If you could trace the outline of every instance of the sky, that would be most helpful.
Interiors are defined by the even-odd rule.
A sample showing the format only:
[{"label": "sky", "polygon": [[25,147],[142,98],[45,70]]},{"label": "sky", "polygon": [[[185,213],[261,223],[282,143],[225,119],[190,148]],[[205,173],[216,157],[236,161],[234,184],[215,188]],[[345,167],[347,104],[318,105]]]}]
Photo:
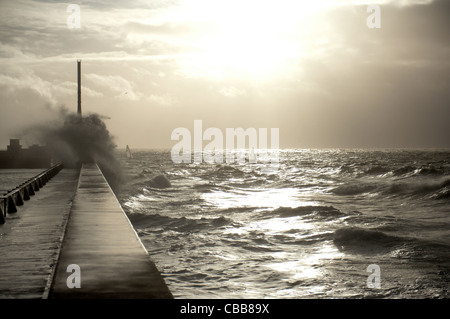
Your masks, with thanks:
[{"label": "sky", "polygon": [[[203,129],[214,127],[224,131],[228,128],[278,128],[280,148],[450,148],[450,137],[450,0],[389,0],[379,1],[349,0],[226,0],[80,1],[71,3],[56,1],[19,1],[0,1],[0,149],[5,149],[11,138],[21,138],[24,145],[34,142],[27,130],[36,125],[57,125],[66,110],[75,112],[77,107],[77,59],[82,59],[82,106],[84,114],[96,113],[101,115],[119,148],[171,148],[178,142],[171,140],[171,132],[181,127],[194,131],[194,120],[202,120]],[[78,4],[80,20],[77,28],[76,11],[68,10],[70,4]],[[367,9],[369,5],[379,6],[379,20]],[[379,28],[369,28],[367,20],[379,22]]]}]

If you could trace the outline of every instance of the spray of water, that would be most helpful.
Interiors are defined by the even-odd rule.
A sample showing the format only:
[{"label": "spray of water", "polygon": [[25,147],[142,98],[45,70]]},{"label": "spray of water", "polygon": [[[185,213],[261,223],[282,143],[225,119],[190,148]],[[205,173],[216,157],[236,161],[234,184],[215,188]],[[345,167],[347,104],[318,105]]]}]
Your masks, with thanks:
[{"label": "spray of water", "polygon": [[94,162],[98,164],[112,188],[116,189],[122,184],[123,178],[121,167],[114,154],[116,147],[113,137],[109,132],[101,116],[97,114],[92,114],[82,117],[72,113],[60,111],[61,119],[51,125],[40,126],[36,126],[27,131],[27,136],[32,135],[34,139],[47,146],[55,162],[60,162],[64,163],[65,167],[76,167],[83,163],[90,163]]}]

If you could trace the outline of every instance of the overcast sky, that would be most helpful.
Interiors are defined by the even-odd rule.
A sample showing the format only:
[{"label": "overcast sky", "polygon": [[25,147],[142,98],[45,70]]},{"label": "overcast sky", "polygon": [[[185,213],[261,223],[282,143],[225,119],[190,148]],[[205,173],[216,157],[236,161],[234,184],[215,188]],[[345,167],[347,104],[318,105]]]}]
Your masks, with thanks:
[{"label": "overcast sky", "polygon": [[[48,124],[57,119],[62,106],[76,112],[76,59],[82,59],[82,105],[84,113],[98,113],[106,117],[105,121],[119,148],[128,144],[133,148],[171,148],[176,142],[171,140],[171,131],[184,126],[193,132],[193,120],[203,120],[203,128],[280,128],[279,145],[284,148],[361,147],[450,147],[450,1],[413,0],[383,1],[318,0],[314,1],[290,0],[227,0],[79,1],[81,28],[68,28],[68,4],[55,1],[0,1],[0,149],[5,149],[10,137],[23,137],[28,127],[37,124]],[[370,29],[367,25],[368,4],[378,4],[381,10],[381,28]]]}]

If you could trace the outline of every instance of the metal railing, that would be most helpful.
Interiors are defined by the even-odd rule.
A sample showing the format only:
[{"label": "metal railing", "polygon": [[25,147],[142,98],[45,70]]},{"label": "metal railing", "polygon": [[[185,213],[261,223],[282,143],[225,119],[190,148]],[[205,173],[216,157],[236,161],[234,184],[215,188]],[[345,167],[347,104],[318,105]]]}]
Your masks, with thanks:
[{"label": "metal railing", "polygon": [[34,194],[38,191],[52,178],[63,168],[63,164],[60,163],[29,179],[20,185],[13,189],[3,194],[0,198],[0,224],[5,224],[5,218],[7,214],[12,214],[17,212],[17,206],[23,206],[25,201],[30,200],[30,197],[36,195]]}]

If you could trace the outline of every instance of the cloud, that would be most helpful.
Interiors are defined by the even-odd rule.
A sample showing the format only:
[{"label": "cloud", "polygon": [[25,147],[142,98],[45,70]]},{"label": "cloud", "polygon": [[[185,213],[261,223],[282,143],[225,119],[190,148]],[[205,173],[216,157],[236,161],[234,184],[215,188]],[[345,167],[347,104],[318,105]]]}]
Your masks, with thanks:
[{"label": "cloud", "polygon": [[147,100],[151,102],[152,104],[155,103],[158,105],[163,106],[171,106],[175,104],[173,103],[176,103],[175,99],[171,96],[167,94],[165,95],[160,95],[150,94],[147,98]]},{"label": "cloud", "polygon": [[135,92],[134,84],[122,77],[117,75],[101,75],[89,73],[83,75],[86,80],[91,82],[91,85],[102,88],[104,90],[112,92],[116,94],[115,98],[126,100],[136,101],[142,99],[142,94],[139,92]]},{"label": "cloud", "polygon": [[218,92],[226,97],[232,98],[246,94],[246,91],[242,89],[237,88],[233,86],[228,86],[230,87],[222,87]]},{"label": "cloud", "polygon": [[20,47],[10,44],[0,43],[0,59],[13,59],[16,61],[24,61],[32,59],[36,59],[36,56],[30,53],[26,54],[22,51]]},{"label": "cloud", "polygon": [[188,25],[181,25],[170,22],[158,25],[154,24],[143,23],[134,21],[130,21],[125,23],[124,27],[130,32],[136,33],[158,35],[181,35],[184,33],[189,33],[191,27]]},{"label": "cloud", "polygon": [[23,71],[19,74],[14,75],[0,74],[0,85],[5,86],[7,90],[14,93],[18,90],[25,89],[29,89],[33,91],[42,97],[45,98],[54,103],[55,101],[53,97],[52,90],[52,84],[47,81],[42,80],[41,78],[35,75],[33,71],[29,70],[21,70]]}]

